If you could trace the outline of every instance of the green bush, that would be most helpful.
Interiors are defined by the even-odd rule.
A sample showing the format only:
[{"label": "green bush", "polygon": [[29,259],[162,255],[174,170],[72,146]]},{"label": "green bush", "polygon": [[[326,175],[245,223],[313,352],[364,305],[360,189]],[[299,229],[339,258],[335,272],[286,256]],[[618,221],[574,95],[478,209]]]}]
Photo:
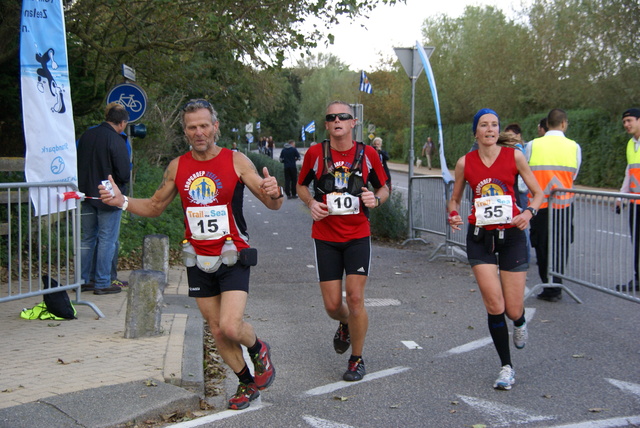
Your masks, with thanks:
[{"label": "green bush", "polygon": [[268,169],[270,175],[276,177],[277,181],[280,186],[284,186],[284,168],[283,164],[279,162],[279,159],[273,159],[263,154],[255,152],[249,152],[248,155],[249,159],[253,162],[261,177],[262,175],[263,168],[265,165]]},{"label": "green bush", "polygon": [[408,234],[407,212],[403,203],[401,194],[398,192],[392,192],[390,198],[383,204],[380,207],[370,210],[370,219],[372,235],[376,238],[384,240],[399,241],[406,239]]}]

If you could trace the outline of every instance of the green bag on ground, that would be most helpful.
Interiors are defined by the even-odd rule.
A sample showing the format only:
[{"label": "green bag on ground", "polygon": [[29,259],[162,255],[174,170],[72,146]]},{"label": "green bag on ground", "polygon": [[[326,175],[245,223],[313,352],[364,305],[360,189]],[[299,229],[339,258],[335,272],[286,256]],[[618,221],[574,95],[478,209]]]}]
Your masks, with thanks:
[{"label": "green bag on ground", "polygon": [[20,316],[21,318],[29,320],[39,319],[44,320],[63,320],[66,318],[59,317],[52,313],[48,310],[45,303],[41,302],[30,309],[25,308],[21,311]]}]

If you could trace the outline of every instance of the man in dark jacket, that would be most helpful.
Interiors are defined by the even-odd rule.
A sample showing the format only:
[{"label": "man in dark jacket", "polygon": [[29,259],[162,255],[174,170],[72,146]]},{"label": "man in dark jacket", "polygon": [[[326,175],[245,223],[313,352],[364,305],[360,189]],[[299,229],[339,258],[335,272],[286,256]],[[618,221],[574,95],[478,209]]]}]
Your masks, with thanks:
[{"label": "man in dark jacket", "polygon": [[[126,142],[126,135],[121,135],[127,127],[129,115],[123,106],[117,103],[112,103],[107,106],[105,122],[88,130],[79,138],[77,151],[79,190],[87,196],[100,197],[98,186],[111,174],[120,189],[128,184],[130,175],[130,162]],[[85,283],[89,283],[91,279],[91,266],[95,256],[95,278],[94,295],[111,294],[121,292],[121,287],[111,284],[111,266],[115,251],[120,229],[121,209],[105,205],[101,200],[88,199],[82,202],[82,216],[81,221],[82,231],[81,252],[82,278]]]},{"label": "man in dark jacket", "polygon": [[289,140],[283,147],[280,156],[280,162],[284,163],[284,174],[285,180],[284,189],[286,194],[289,199],[297,199],[296,186],[298,174],[296,161],[300,160],[300,155],[298,151],[295,147],[295,140]]}]

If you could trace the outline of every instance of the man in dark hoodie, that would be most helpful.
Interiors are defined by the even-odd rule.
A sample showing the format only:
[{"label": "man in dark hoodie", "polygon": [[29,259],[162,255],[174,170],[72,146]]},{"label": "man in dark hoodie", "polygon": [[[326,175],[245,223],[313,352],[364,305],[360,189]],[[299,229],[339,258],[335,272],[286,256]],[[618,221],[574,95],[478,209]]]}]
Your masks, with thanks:
[{"label": "man in dark hoodie", "polygon": [[[119,188],[123,189],[128,184],[130,175],[130,161],[126,143],[126,135],[122,135],[128,124],[129,114],[123,106],[117,103],[112,103],[107,106],[105,121],[98,126],[89,129],[79,138],[77,151],[79,190],[87,196],[100,197],[98,185],[111,174]],[[105,204],[100,200],[88,199],[82,202],[82,231],[81,252],[82,278],[85,283],[90,283],[90,279],[95,279],[94,294],[98,295],[119,293],[122,289],[111,282],[111,267],[119,234],[122,210]],[[95,278],[91,278],[90,271],[95,252]]]},{"label": "man in dark hoodie", "polygon": [[298,173],[296,162],[301,158],[300,154],[295,147],[295,140],[289,140],[283,147],[280,156],[280,162],[284,163],[284,172],[285,180],[284,189],[286,194],[289,199],[298,199],[296,189]]}]

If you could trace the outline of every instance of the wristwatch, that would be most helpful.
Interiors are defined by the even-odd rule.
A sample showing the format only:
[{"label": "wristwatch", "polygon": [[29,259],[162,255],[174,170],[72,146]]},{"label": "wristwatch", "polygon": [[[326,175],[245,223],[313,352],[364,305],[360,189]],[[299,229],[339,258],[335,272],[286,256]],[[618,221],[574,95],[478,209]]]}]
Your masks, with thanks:
[{"label": "wristwatch", "polygon": [[124,202],[122,206],[120,207],[119,208],[124,211],[126,211],[128,207],[129,201],[127,196],[123,195],[124,198]]},{"label": "wristwatch", "polygon": [[532,215],[532,217],[536,216],[537,212],[537,210],[532,207],[528,207],[524,210],[529,211],[530,211]]},{"label": "wristwatch", "polygon": [[275,200],[280,199],[284,197],[284,192],[282,187],[279,187],[279,192],[280,192],[278,197],[271,197],[272,200]]},{"label": "wristwatch", "polygon": [[376,197],[378,196],[375,197],[376,203],[375,207],[379,207],[381,203],[381,201],[380,197]]}]

